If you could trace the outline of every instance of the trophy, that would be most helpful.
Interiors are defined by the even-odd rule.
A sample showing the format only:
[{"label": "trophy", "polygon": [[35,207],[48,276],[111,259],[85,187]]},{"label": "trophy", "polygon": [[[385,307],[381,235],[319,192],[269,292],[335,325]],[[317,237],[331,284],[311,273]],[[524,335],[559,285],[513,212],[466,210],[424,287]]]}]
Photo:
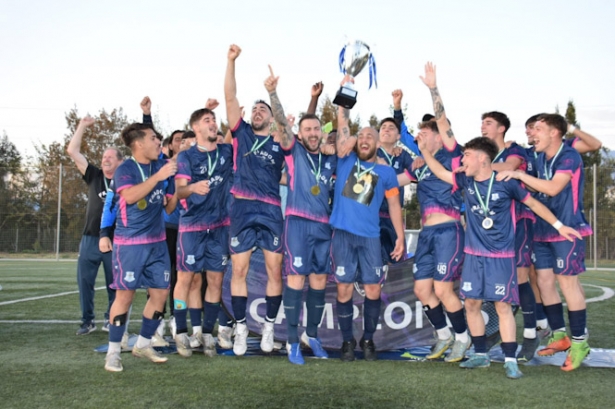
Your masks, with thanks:
[{"label": "trophy", "polygon": [[[374,58],[370,50],[369,46],[360,40],[350,42],[343,47],[339,56],[339,61],[340,71],[345,74],[355,77],[367,65],[369,65],[369,88],[371,88],[373,82],[377,88],[376,75],[376,67]],[[355,105],[356,101],[357,92],[354,88],[352,83],[348,82],[341,87],[337,93],[332,103],[350,109]]]}]

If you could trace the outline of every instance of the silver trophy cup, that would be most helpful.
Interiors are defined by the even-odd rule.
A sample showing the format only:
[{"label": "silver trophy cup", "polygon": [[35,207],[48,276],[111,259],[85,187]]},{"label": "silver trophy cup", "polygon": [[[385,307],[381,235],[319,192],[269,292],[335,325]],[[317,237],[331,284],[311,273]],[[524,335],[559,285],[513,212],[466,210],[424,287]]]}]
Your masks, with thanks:
[{"label": "silver trophy cup", "polygon": [[[340,70],[344,73],[354,77],[358,74],[370,63],[370,71],[373,63],[373,58],[369,46],[361,41],[357,41],[347,43],[342,50],[339,58]],[[339,89],[333,101],[334,104],[350,109],[356,104],[356,97],[358,93],[354,88],[352,83],[348,82]],[[370,87],[371,85],[371,76],[370,78]],[[374,75],[375,73],[375,65],[374,67]]]}]

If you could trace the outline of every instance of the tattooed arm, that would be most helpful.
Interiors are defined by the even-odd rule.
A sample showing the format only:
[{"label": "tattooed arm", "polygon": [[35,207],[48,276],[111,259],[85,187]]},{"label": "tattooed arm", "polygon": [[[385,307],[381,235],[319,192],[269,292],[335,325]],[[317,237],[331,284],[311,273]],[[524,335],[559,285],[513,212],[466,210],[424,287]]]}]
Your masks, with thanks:
[{"label": "tattooed arm", "polygon": [[[339,105],[338,110],[337,121],[336,148],[337,155],[341,158],[348,156],[353,149],[357,142],[357,137],[350,135],[349,122],[350,111],[349,110]],[[347,75],[341,83],[343,84],[349,81],[350,77]]]},{"label": "tattooed arm", "polygon": [[294,141],[294,135],[290,124],[285,114],[276,90],[279,77],[275,76],[271,67],[269,65],[270,75],[265,81],[265,87],[269,93],[272,112],[278,128],[280,141],[279,142],[283,149],[290,149]]},{"label": "tattooed arm", "polygon": [[419,76],[423,82],[430,90],[433,102],[435,118],[438,126],[439,134],[441,135],[444,146],[449,150],[453,150],[457,143],[444,109],[443,102],[436,84],[436,67],[429,61],[425,66],[425,76]]}]

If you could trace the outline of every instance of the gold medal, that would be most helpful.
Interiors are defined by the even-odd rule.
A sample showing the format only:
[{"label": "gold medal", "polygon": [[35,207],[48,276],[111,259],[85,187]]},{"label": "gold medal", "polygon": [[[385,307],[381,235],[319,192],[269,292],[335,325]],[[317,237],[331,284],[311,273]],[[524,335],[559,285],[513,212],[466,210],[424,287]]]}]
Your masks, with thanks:
[{"label": "gold medal", "polygon": [[142,199],[137,202],[137,206],[139,210],[145,210],[147,207],[147,201],[144,199]]},{"label": "gold medal", "polygon": [[320,193],[320,187],[317,185],[315,185],[311,187],[311,193],[315,196],[319,195]]},{"label": "gold medal", "polygon": [[361,194],[363,192],[364,188],[360,183],[356,183],[353,187],[353,192],[356,194]]}]

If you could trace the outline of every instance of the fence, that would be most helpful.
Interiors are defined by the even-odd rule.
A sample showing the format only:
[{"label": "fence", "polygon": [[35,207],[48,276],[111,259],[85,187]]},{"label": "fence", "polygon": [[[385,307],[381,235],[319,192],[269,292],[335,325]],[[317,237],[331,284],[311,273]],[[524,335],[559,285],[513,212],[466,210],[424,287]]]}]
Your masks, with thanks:
[{"label": "fence", "polygon": [[[5,175],[0,183],[0,253],[22,253],[50,254],[58,258],[65,253],[77,253],[85,221],[85,212],[87,201],[87,190],[80,174],[75,166],[60,166],[36,172],[35,168],[24,170],[28,177],[20,181],[11,179],[0,168],[0,174]],[[586,263],[589,268],[604,267],[611,268],[615,267],[615,168],[594,167],[585,169],[585,185],[584,204],[587,218],[595,233],[587,239]]]}]

